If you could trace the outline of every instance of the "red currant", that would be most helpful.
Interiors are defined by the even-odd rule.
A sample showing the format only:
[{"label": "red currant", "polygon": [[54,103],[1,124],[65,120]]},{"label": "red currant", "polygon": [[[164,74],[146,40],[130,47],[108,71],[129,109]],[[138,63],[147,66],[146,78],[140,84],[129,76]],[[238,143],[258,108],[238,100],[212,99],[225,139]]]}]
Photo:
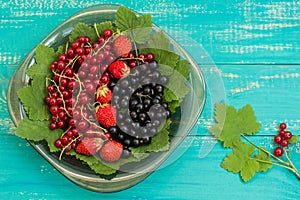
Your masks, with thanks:
[{"label": "red currant", "polygon": [[281,123],[280,126],[280,130],[285,130],[287,126],[285,123]]},{"label": "red currant", "polygon": [[54,144],[56,146],[54,147],[61,148],[62,146],[62,144],[61,139],[57,139]]},{"label": "red currant", "polygon": [[274,155],[277,157],[279,157],[283,155],[284,151],[281,147],[278,147],[274,149]]},{"label": "red currant", "polygon": [[288,140],[292,138],[292,133],[290,131],[286,131],[284,135],[284,139]]},{"label": "red currant", "polygon": [[288,140],[282,140],[281,144],[283,147],[287,147],[289,143]]},{"label": "red currant", "polygon": [[280,135],[276,135],[274,138],[274,142],[277,144],[281,144],[282,140],[282,137]]},{"label": "red currant", "polygon": [[103,36],[104,38],[108,38],[112,36],[113,34],[112,30],[108,29],[107,29],[103,31]]},{"label": "red currant", "polygon": [[282,131],[279,132],[279,136],[280,135],[283,137],[285,133],[286,132],[282,130]]}]

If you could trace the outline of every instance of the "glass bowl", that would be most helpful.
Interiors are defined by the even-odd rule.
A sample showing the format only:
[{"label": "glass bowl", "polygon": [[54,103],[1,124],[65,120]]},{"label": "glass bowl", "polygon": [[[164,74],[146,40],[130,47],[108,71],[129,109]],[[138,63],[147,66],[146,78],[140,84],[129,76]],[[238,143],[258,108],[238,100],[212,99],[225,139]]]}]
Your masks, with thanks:
[{"label": "glass bowl", "polygon": [[[166,36],[171,45],[172,51],[179,55],[182,59],[186,59],[190,64],[191,68],[187,84],[190,90],[189,94],[185,98],[180,107],[180,112],[177,112],[175,118],[180,119],[178,123],[173,124],[170,133],[170,145],[168,151],[153,153],[145,159],[137,163],[129,164],[130,171],[120,169],[111,180],[95,174],[94,172],[71,156],[64,156],[62,160],[58,160],[58,154],[49,152],[47,145],[43,142],[35,143],[37,142],[28,141],[47,161],[67,178],[80,186],[90,190],[101,192],[110,192],[119,191],[130,187],[138,183],[144,179],[161,165],[181,143],[191,130],[195,124],[203,108],[205,100],[205,86],[203,77],[199,67],[193,59],[179,44],[166,34]],[[111,21],[115,20],[115,15],[119,5],[97,5],[85,9],[75,14],[64,22],[49,34],[41,43],[54,48],[66,43],[69,35],[75,25],[80,22],[92,25],[94,22]],[[18,67],[11,79],[8,91],[8,106],[11,117],[16,127],[26,115],[17,95],[17,91],[28,84],[29,78],[26,74],[26,69],[35,64],[35,49],[33,49]],[[155,31],[162,31],[154,23],[152,29]]]}]

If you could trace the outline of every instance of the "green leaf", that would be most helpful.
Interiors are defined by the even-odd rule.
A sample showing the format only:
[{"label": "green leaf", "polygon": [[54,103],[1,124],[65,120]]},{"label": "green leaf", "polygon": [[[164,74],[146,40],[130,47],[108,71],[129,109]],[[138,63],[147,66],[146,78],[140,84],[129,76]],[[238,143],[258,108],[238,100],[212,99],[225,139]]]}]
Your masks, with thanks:
[{"label": "green leaf", "polygon": [[111,21],[107,21],[105,22],[101,22],[100,24],[96,24],[96,28],[99,34],[102,35],[104,31],[104,30],[109,29],[113,29],[113,26]]},{"label": "green leaf", "polygon": [[[16,130],[16,135],[22,138],[27,139],[32,141],[36,141],[36,142],[44,140],[50,141],[54,143],[55,140],[52,140],[52,138],[56,138],[55,139],[59,138],[62,132],[63,131],[58,129],[54,130],[50,130],[48,127],[50,122],[48,121],[34,121],[27,118],[24,118],[19,124],[17,129]],[[53,150],[52,147],[51,150]]]},{"label": "green leaf", "polygon": [[289,139],[289,144],[294,144],[298,142],[298,135],[293,135],[291,139]]},{"label": "green leaf", "polygon": [[161,130],[156,135],[152,137],[151,143],[149,145],[141,146],[137,148],[131,148],[129,149],[133,152],[131,153],[137,154],[149,152],[155,152],[164,151],[168,150],[169,146],[169,128],[172,122],[170,119],[168,119]]},{"label": "green leaf", "polygon": [[169,80],[166,86],[166,88],[167,88],[171,91],[176,95],[177,99],[181,99],[185,97],[188,93],[189,92],[189,88],[186,85],[186,78],[181,75],[183,74],[181,74],[175,70],[174,70],[173,74],[169,76]]},{"label": "green leaf", "polygon": [[137,25],[140,27],[152,27],[152,16],[149,14],[145,14],[147,15],[139,16],[137,19]]},{"label": "green leaf", "polygon": [[96,32],[94,28],[84,23],[78,23],[74,28],[74,29],[69,37],[69,42],[73,42],[80,36],[88,36],[92,42],[97,40],[98,37],[97,36]]},{"label": "green leaf", "polygon": [[175,70],[181,74],[185,79],[187,79],[190,72],[190,65],[188,61],[186,60],[179,60],[176,64]]},{"label": "green leaf", "polygon": [[241,161],[241,157],[240,159],[237,155],[233,154],[228,154],[226,158],[224,160],[222,164],[221,163],[222,168],[226,169],[226,170],[231,172],[236,173],[240,172],[242,168],[244,163],[242,162]]},{"label": "green leaf", "polygon": [[176,101],[169,102],[169,110],[173,113],[175,113],[176,110],[180,105],[182,101],[180,100],[174,100]]},{"label": "green leaf", "polygon": [[134,28],[136,26],[137,22],[137,17],[135,13],[131,10],[130,9],[123,6],[120,6],[117,11],[116,16],[116,24],[118,28],[122,31],[129,30],[127,29]]},{"label": "green leaf", "polygon": [[176,94],[175,95],[173,91],[168,88],[165,88],[164,90],[164,94],[163,99],[166,103],[167,102],[179,101],[178,96]]},{"label": "green leaf", "polygon": [[168,40],[163,32],[164,31],[160,31],[156,33],[155,33],[151,39],[147,44],[147,48],[157,49],[165,51],[170,51],[170,44]]},{"label": "green leaf", "polygon": [[241,158],[248,158],[253,154],[255,150],[253,145],[249,145],[240,140],[237,140],[233,145],[232,150],[234,154]]},{"label": "green leaf", "polygon": [[256,133],[260,127],[260,123],[256,122],[256,117],[254,116],[254,112],[251,106],[247,105],[242,108],[238,111],[232,106],[229,106],[222,104],[217,103],[215,106],[216,122],[217,122],[209,131],[222,142],[224,147],[232,147],[235,141],[240,140],[240,136],[244,134],[248,134],[248,135]]},{"label": "green leaf", "polygon": [[243,181],[247,182],[248,181],[259,171],[259,163],[253,159],[250,159],[245,162],[243,167],[240,173],[241,177],[242,177]]},{"label": "green leaf", "polygon": [[254,148],[252,145],[248,145],[240,140],[237,140],[233,145],[232,150],[233,154],[228,154],[221,165],[224,169],[233,173],[238,173],[239,171],[241,177],[245,182],[250,180],[255,174],[255,173],[259,171],[259,164],[255,159],[251,158],[251,156],[254,152]]},{"label": "green leaf", "polygon": [[46,88],[45,78],[40,76],[35,76],[35,77],[32,81],[31,85],[22,88],[18,90],[18,96],[20,99],[24,108],[28,115],[29,119],[34,120],[46,120],[50,118],[50,115],[48,107],[44,102],[44,97],[47,95]]},{"label": "green leaf", "polygon": [[52,62],[57,59],[58,55],[53,49],[42,44],[38,45],[35,52],[36,54],[36,64],[32,65],[31,67],[27,69],[26,73],[32,78],[35,76],[50,76],[52,72],[51,71],[49,67]]},{"label": "green leaf", "polygon": [[254,116],[254,111],[250,104],[248,104],[242,108],[238,111],[238,117],[243,124],[241,124],[240,128],[241,133],[243,133],[249,135],[255,134],[255,133],[259,131],[260,127],[260,123],[259,123],[256,121],[257,119],[255,115]]},{"label": "green leaf", "polygon": [[[253,157],[255,160],[256,158],[259,164],[259,171],[263,172],[268,170],[268,169],[272,168],[272,163],[270,159],[270,155],[266,153],[260,149],[259,149],[257,154]],[[259,147],[261,148],[265,150],[267,150],[263,147]],[[269,162],[271,163],[266,163]]]}]

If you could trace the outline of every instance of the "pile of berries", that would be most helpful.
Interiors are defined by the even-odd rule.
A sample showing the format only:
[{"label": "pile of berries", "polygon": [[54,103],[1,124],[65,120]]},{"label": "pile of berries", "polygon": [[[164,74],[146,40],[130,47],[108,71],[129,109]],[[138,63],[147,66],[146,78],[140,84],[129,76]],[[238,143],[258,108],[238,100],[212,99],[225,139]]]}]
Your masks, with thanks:
[{"label": "pile of berries", "polygon": [[274,142],[281,146],[276,147],[274,150],[274,155],[278,157],[282,156],[284,152],[284,150],[283,148],[288,146],[289,145],[289,141],[292,137],[292,133],[290,131],[286,131],[287,125],[285,123],[281,123],[279,127],[279,133],[275,136],[274,137]]},{"label": "pile of berries", "polygon": [[49,128],[53,130],[58,128],[64,130],[62,136],[55,141],[55,146],[63,152],[67,152],[73,149],[78,153],[89,156],[95,154],[107,162],[113,162],[118,160],[122,157],[130,157],[129,147],[135,147],[150,144],[152,136],[157,133],[162,122],[172,114],[163,100],[164,85],[168,84],[168,77],[161,75],[157,69],[159,64],[155,61],[155,55],[151,53],[143,54],[132,50],[132,44],[129,38],[124,35],[115,36],[112,30],[106,29],[95,43],[91,43],[90,38],[85,36],[78,37],[65,52],[59,55],[58,60],[53,62],[50,66],[53,76],[47,80],[48,84],[47,88],[48,94],[45,98],[45,102],[49,107],[51,115],[51,121]]}]

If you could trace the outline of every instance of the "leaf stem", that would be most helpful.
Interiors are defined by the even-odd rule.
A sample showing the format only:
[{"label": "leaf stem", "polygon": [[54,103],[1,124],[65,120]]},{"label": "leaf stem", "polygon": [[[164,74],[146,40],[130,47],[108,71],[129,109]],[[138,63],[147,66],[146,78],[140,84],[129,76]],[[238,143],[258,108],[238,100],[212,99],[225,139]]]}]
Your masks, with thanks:
[{"label": "leaf stem", "polygon": [[281,163],[282,163],[288,166],[289,164],[281,159],[277,157],[265,149],[259,146],[258,146],[254,143],[248,138],[244,135],[241,136],[252,145],[256,147],[258,149],[269,155],[280,162]]},{"label": "leaf stem", "polygon": [[[279,158],[274,155],[265,149],[259,146],[258,146],[254,143],[248,138],[244,135],[241,136],[252,145],[258,149],[262,151],[275,159],[275,161],[278,161],[279,163],[265,161],[257,159],[254,159],[258,161],[258,162],[262,162],[270,164],[274,164],[274,165],[288,169],[294,173],[300,181],[300,174],[299,174],[297,169],[296,168],[293,164],[290,158],[289,157],[287,152],[285,152],[285,157],[287,158],[288,162],[286,162]],[[282,164],[279,164],[280,163]]]}]

